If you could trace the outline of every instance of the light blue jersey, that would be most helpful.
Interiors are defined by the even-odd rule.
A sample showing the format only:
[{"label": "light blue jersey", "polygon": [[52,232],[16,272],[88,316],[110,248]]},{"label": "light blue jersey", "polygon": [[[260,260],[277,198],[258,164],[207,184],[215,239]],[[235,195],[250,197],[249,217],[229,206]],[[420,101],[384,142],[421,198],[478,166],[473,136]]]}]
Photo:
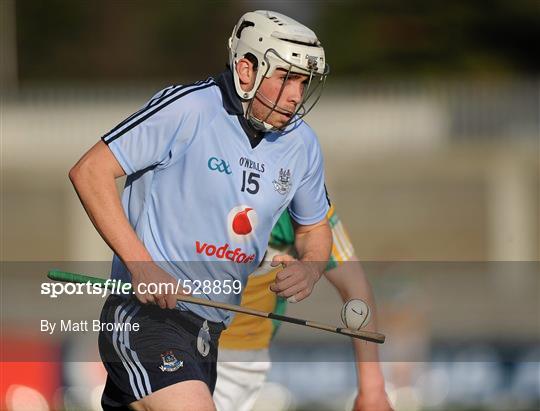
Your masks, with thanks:
[{"label": "light blue jersey", "polygon": [[[308,225],[323,221],[329,208],[324,185],[323,161],[316,135],[306,123],[300,122],[281,133],[266,133],[260,143],[253,148],[241,122],[241,102],[231,91],[231,77],[229,73],[191,85],[168,87],[157,94],[141,109],[102,137],[128,176],[122,198],[123,207],[132,226],[154,260],[174,277],[180,280],[239,280],[245,285],[249,274],[255,270],[264,256],[272,228],[285,208],[289,207],[291,215],[299,224]],[[231,315],[227,311],[181,303],[178,308],[189,310],[211,321],[228,323]],[[197,296],[235,304],[241,303],[239,294],[212,291],[207,295]],[[130,275],[116,255],[113,260],[112,277],[130,282]]]}]

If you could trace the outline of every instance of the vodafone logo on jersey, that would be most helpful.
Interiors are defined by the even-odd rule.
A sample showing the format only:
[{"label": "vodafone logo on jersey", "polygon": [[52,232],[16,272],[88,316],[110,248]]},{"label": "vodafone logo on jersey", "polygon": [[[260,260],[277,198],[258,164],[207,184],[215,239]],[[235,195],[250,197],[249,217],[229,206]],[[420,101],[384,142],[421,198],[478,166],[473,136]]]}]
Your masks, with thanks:
[{"label": "vodafone logo on jersey", "polygon": [[258,224],[258,217],[256,212],[253,208],[246,205],[241,205],[233,208],[229,213],[227,219],[228,232],[231,239],[238,242],[247,242],[253,234]]},{"label": "vodafone logo on jersey", "polygon": [[219,246],[198,241],[196,241],[195,245],[197,254],[204,254],[210,257],[229,260],[233,262],[240,263],[252,263],[255,259],[255,253],[251,254],[247,254],[239,247],[232,249],[230,245],[227,243],[223,245]]},{"label": "vodafone logo on jersey", "polygon": [[[236,242],[247,242],[253,234],[258,224],[258,219],[257,214],[253,208],[245,205],[242,205],[232,208],[227,217],[227,228],[230,239]],[[256,256],[254,252],[250,254],[240,247],[232,248],[230,244],[215,245],[204,242],[196,241],[195,246],[197,254],[203,254],[207,256],[225,260],[229,260],[238,263],[250,263],[254,261]]]}]

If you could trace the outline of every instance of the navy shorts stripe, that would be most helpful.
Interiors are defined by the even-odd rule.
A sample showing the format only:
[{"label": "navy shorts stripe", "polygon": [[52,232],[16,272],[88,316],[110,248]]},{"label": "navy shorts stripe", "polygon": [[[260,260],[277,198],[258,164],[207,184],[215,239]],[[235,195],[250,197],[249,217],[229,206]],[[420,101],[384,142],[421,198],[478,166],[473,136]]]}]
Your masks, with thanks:
[{"label": "navy shorts stripe", "polygon": [[[129,382],[135,398],[140,399],[146,395],[140,384],[140,377],[134,365],[130,360],[125,349],[123,342],[119,337],[119,333],[116,328],[113,332],[112,341],[114,348],[124,367],[127,372],[129,378]],[[124,307],[125,304],[120,304],[115,311],[114,324],[122,324],[127,313],[135,307],[134,303],[131,303]]]}]

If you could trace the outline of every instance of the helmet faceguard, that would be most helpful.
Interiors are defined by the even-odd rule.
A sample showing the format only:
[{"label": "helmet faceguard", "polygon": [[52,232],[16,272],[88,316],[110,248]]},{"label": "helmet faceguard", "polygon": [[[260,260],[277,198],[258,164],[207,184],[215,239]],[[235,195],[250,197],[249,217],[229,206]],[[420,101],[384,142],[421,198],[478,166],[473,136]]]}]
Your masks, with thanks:
[{"label": "helmet faceguard", "polygon": [[[291,123],[299,121],[310,111],[320,98],[329,69],[325,61],[324,50],[313,31],[292,19],[278,13],[267,11],[257,11],[247,13],[243,16],[235,27],[229,40],[229,60],[234,80],[236,91],[240,98],[248,102],[245,112],[246,117],[255,127],[264,131],[279,129],[265,122],[273,111],[285,111],[290,115],[290,121],[278,128],[281,130]],[[282,94],[287,80],[292,73],[304,75],[308,77],[301,101],[297,105],[294,113],[281,109],[277,104]],[[238,60],[249,55],[256,58],[256,72],[254,85],[252,89],[248,91],[242,90],[239,78],[235,68]],[[263,79],[271,77],[277,68],[283,70],[287,73],[276,101],[271,101],[258,92]],[[255,98],[270,109],[269,114],[263,119],[258,119],[253,116],[251,107]]]}]

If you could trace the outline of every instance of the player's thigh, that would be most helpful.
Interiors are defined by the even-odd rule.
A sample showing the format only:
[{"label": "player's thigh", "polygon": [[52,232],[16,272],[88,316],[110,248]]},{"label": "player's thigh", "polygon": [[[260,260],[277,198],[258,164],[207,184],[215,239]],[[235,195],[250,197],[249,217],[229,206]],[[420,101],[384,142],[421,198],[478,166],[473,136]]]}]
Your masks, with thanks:
[{"label": "player's thigh", "polygon": [[130,407],[137,411],[190,411],[194,410],[201,411],[215,411],[216,409],[210,392],[207,385],[204,382],[196,380],[190,380],[174,384],[161,389],[141,399],[130,404]]}]

